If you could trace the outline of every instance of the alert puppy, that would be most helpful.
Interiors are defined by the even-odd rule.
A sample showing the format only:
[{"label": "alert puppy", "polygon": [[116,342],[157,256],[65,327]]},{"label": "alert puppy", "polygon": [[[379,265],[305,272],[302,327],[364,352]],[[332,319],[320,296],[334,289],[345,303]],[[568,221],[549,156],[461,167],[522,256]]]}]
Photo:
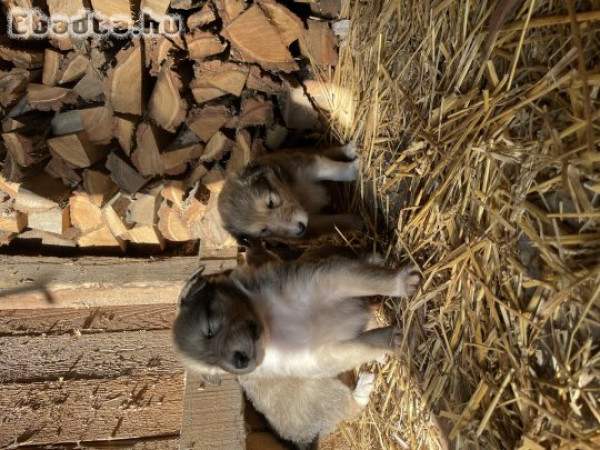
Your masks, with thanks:
[{"label": "alert puppy", "polygon": [[[356,157],[356,148],[353,142],[344,146],[331,148],[319,155],[309,149],[289,150],[265,155],[252,162],[244,169],[234,174],[227,179],[219,196],[218,207],[224,227],[241,243],[247,238],[310,238],[334,232],[336,227],[343,231],[349,231],[362,228],[362,222],[358,216],[347,214],[327,215],[318,213],[328,204],[328,193],[321,181],[352,181],[358,178],[359,161]],[[348,159],[352,161],[337,161],[335,157]]]}]

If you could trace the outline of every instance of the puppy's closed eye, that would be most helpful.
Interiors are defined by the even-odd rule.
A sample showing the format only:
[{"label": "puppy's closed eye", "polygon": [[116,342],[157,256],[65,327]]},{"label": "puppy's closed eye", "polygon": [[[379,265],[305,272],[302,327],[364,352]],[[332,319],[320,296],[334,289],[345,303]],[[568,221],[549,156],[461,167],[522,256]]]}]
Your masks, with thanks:
[{"label": "puppy's closed eye", "polygon": [[281,204],[281,199],[278,194],[273,191],[271,191],[269,195],[267,203],[267,207],[270,209],[274,209],[278,208]]}]

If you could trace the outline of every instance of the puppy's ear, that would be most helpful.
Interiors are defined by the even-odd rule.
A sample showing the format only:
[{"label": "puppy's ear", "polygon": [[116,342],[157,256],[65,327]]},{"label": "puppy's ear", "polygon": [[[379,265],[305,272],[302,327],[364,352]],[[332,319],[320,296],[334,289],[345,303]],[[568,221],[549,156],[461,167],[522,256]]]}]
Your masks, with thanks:
[{"label": "puppy's ear", "polygon": [[178,303],[182,309],[186,309],[192,306],[195,300],[200,293],[208,288],[209,284],[206,278],[202,276],[205,268],[204,266],[200,266],[190,277],[185,284],[180,294]]},{"label": "puppy's ear", "polygon": [[267,168],[258,164],[254,161],[250,161],[244,170],[241,176],[241,179],[249,183],[254,181],[264,175]]}]

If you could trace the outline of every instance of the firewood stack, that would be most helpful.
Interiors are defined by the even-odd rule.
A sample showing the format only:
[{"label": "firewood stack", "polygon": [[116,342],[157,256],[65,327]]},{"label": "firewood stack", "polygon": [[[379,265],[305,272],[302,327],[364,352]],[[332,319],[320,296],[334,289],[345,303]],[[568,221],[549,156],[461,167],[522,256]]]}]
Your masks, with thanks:
[{"label": "firewood stack", "polygon": [[[165,241],[191,241],[199,239],[212,248],[233,243],[221,226],[215,202],[227,172],[243,167],[250,158],[281,146],[290,130],[318,130],[322,124],[304,84],[311,81],[308,60],[327,67],[337,63],[337,41],[328,19],[338,17],[341,0],[285,2],[287,6],[275,0],[142,0],[140,8],[147,7],[158,16],[180,14],[183,25],[179,34],[148,37],[133,35],[126,39],[90,37],[13,40],[4,35],[0,39],[0,114],[2,121],[0,196],[0,246],[14,239],[41,239],[42,244],[87,247],[126,247],[128,242],[164,248]],[[96,14],[127,14],[131,21],[119,23],[122,27],[135,26],[138,15],[127,1],[47,0],[47,16],[72,15],[90,4]],[[31,0],[0,0],[6,15],[10,15],[15,7],[31,8]]]}]

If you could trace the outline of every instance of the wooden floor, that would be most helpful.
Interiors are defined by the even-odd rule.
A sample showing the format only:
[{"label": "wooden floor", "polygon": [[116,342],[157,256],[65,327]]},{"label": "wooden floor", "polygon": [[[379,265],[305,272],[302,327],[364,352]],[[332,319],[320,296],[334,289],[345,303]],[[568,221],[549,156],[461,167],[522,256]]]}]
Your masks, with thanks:
[{"label": "wooden floor", "polygon": [[[172,348],[170,328],[176,312],[176,301],[183,282],[200,263],[197,257],[179,257],[162,260],[137,260],[113,258],[86,258],[72,259],[0,256],[0,429],[0,448],[98,448],[179,449],[184,400],[184,371]],[[236,263],[235,254],[209,255],[213,259],[202,261],[208,274],[232,268]],[[181,448],[211,448],[210,444],[189,442]]]}]

